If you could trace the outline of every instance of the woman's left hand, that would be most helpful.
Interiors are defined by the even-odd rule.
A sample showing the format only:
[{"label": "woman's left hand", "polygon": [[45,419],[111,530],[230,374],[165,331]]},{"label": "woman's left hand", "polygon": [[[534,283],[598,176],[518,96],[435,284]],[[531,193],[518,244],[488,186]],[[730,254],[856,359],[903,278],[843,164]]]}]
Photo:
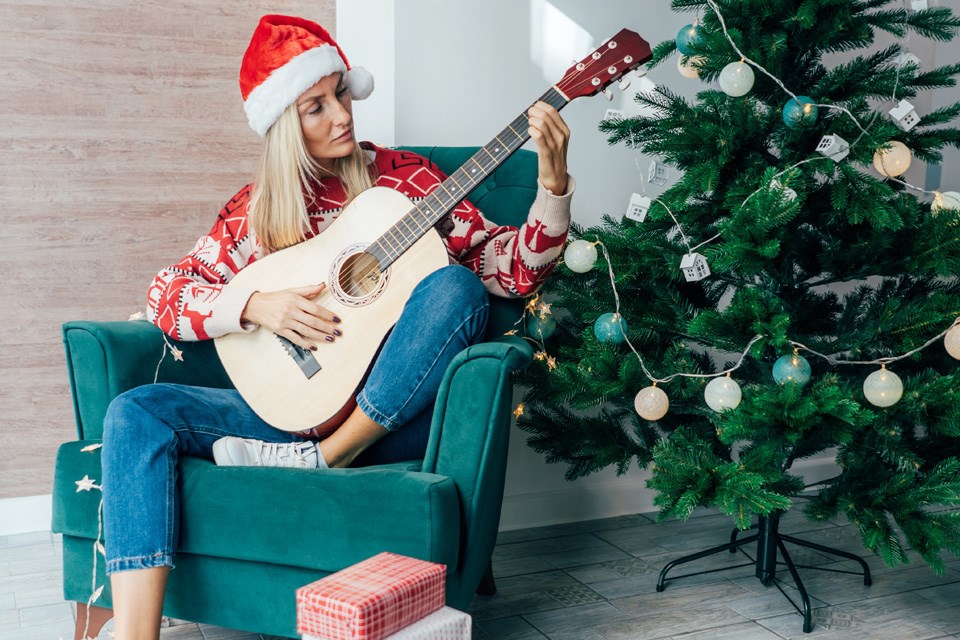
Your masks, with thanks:
[{"label": "woman's left hand", "polygon": [[555,195],[565,194],[567,183],[567,149],[570,133],[569,129],[555,108],[543,102],[538,101],[528,111],[529,133],[537,145],[539,179],[543,187]]}]

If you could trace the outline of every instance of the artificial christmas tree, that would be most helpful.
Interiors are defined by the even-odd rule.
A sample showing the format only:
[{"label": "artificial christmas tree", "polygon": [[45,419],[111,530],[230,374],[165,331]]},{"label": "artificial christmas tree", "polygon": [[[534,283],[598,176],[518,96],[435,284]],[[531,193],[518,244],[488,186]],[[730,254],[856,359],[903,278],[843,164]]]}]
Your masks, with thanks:
[{"label": "artificial christmas tree", "polygon": [[[674,10],[697,12],[697,19],[655,50],[651,67],[677,56],[684,75],[706,85],[692,102],[661,85],[636,97],[650,115],[602,121],[611,144],[623,144],[678,169],[676,181],[656,199],[648,195],[638,174],[645,216],[605,217],[602,226],[574,229],[576,240],[568,250],[575,268],[560,267],[542,292],[551,303],[552,334],[542,344],[546,355],[521,378],[527,389],[518,423],[549,462],[566,462],[570,480],[612,465],[621,474],[634,464],[650,469],[662,516],[686,518],[701,505],[729,514],[740,530],[759,517],[759,548],[758,577],[770,581],[783,540],[775,528],[782,512],[801,505],[812,519],[848,518],[859,527],[864,544],[891,565],[907,561],[904,542],[940,574],[943,550],[960,554],[960,490],[960,364],[943,349],[960,341],[960,212],[952,193],[923,191],[900,178],[913,158],[936,164],[945,146],[960,146],[960,130],[949,125],[960,113],[960,103],[925,113],[912,110],[919,92],[954,86],[960,63],[928,69],[902,46],[908,32],[943,41],[952,39],[960,21],[942,6],[915,11],[899,0],[672,0]],[[796,461],[835,452],[838,474],[811,487],[791,469]],[[594,328],[599,318],[612,314],[622,320],[623,341]],[[874,41],[879,30],[902,39],[882,48]],[[827,66],[823,56],[839,53],[844,61]],[[548,315],[529,305],[536,326]],[[588,246],[601,249],[591,270]]]}]

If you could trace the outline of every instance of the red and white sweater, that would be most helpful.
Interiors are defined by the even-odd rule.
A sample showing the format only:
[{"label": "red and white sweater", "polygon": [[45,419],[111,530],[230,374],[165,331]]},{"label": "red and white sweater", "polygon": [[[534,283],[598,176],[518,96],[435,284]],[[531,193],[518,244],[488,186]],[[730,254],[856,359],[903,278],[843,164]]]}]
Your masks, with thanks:
[{"label": "red and white sweater", "polygon": [[[148,292],[148,318],[173,338],[180,340],[202,340],[251,329],[241,324],[241,314],[254,291],[225,286],[239,271],[266,254],[248,223],[248,209],[252,188],[251,184],[243,187],[223,208],[209,233],[199,239],[192,251],[176,264],[162,270],[156,277]],[[478,274],[489,292],[502,297],[519,297],[531,294],[543,283],[562,251],[570,223],[570,199],[574,188],[572,177],[564,195],[554,196],[540,185],[526,223],[521,227],[499,226],[487,220],[473,204],[465,200],[452,211],[443,232],[449,231],[444,239],[452,263],[462,264]],[[432,192],[446,177],[433,163],[414,153],[377,147],[369,143],[361,143],[376,167],[378,185],[392,188],[417,201]],[[315,201],[307,205],[311,225],[308,238],[324,231],[342,212],[346,196],[339,179],[328,177],[319,181]]]}]

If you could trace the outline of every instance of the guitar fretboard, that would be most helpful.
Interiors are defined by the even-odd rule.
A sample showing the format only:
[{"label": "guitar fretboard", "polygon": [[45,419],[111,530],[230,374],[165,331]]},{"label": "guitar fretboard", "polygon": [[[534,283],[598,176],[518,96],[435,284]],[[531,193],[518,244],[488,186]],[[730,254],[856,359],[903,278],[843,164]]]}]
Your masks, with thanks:
[{"label": "guitar fretboard", "polygon": [[[447,214],[475,188],[487,178],[530,138],[528,117],[524,111],[496,136],[476,153],[462,166],[452,174],[385,233],[367,248],[366,252],[377,259],[382,269],[389,267],[395,260]],[[557,89],[551,87],[539,100],[548,104],[559,110],[569,102]]]}]

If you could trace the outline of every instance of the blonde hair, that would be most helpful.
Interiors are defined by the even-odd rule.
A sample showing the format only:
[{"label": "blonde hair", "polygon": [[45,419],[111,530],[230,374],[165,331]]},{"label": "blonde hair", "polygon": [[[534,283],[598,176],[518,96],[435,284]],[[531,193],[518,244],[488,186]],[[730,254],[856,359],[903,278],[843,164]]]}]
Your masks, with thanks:
[{"label": "blonde hair", "polygon": [[[267,131],[251,198],[249,216],[251,226],[265,252],[273,252],[301,242],[305,238],[310,226],[305,197],[312,200],[314,195],[313,187],[318,178],[326,172],[309,154],[303,136],[296,104],[291,104]],[[373,185],[373,177],[364,152],[358,144],[350,155],[333,160],[333,174],[341,180],[349,202],[361,192]]]}]

